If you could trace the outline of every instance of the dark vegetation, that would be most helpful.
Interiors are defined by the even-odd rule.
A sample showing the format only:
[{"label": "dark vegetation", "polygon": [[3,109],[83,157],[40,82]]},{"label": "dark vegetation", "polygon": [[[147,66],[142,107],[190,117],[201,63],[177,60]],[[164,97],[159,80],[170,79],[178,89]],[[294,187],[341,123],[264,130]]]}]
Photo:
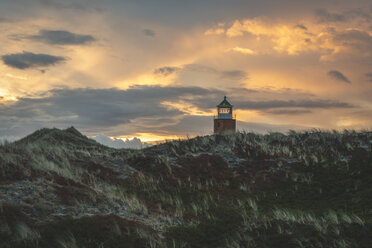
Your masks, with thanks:
[{"label": "dark vegetation", "polygon": [[275,133],[264,135],[249,133],[240,133],[208,136],[169,142],[141,150],[118,150],[105,147],[83,136],[74,127],[65,130],[43,129],[17,142],[0,146],[0,247],[214,247],[371,247],[372,241],[372,133],[351,131],[337,132],[313,131],[287,134]]}]

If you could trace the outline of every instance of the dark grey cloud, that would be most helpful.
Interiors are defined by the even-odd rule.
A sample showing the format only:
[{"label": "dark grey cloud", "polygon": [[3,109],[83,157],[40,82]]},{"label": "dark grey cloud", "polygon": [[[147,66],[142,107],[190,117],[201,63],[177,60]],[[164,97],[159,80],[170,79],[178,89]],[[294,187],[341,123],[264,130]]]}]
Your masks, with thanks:
[{"label": "dark grey cloud", "polygon": [[59,10],[68,10],[87,11],[102,12],[106,9],[104,8],[99,6],[91,2],[87,3],[88,2],[79,1],[73,0],[75,1],[67,0],[62,1],[54,0],[37,0],[38,3],[44,7],[53,8]]},{"label": "dark grey cloud", "polygon": [[241,70],[232,70],[230,71],[221,71],[221,76],[222,78],[226,78],[235,80],[239,80],[246,79],[248,76],[246,72]]},{"label": "dark grey cloud", "polygon": [[36,54],[29,52],[24,52],[22,53],[8,54],[1,57],[3,62],[7,65],[14,68],[21,69],[25,69],[39,67],[45,67],[54,65],[62,62],[66,60],[66,58],[65,57],[49,55],[47,54]]},{"label": "dark grey cloud", "polygon": [[170,75],[176,72],[181,70],[181,68],[179,67],[170,66],[166,66],[164,67],[158,68],[154,70],[154,74],[156,74],[166,76]]},{"label": "dark grey cloud", "polygon": [[335,34],[334,39],[335,41],[348,43],[353,42],[371,43],[372,39],[372,36],[367,32],[355,29],[351,29],[349,30]]},{"label": "dark grey cloud", "polygon": [[201,116],[187,115],[189,116],[184,116],[178,121],[174,123],[170,123],[165,125],[158,130],[154,130],[153,128],[149,127],[147,129],[148,133],[149,132],[159,131],[165,135],[175,135],[173,134],[182,135],[190,135],[205,134],[212,133],[213,124],[213,120],[214,119],[209,116]]},{"label": "dark grey cloud", "polygon": [[96,40],[93,36],[89,35],[84,35],[72,33],[68,31],[64,30],[40,30],[38,35],[36,35],[28,36],[27,38],[34,40],[43,42],[48,44],[57,45],[82,45],[90,43]]},{"label": "dark grey cloud", "polygon": [[199,64],[185,64],[183,68],[184,71],[188,71],[200,73],[205,73],[215,75],[221,78],[225,79],[240,80],[244,79],[248,77],[248,75],[245,71],[239,70],[219,70],[215,68],[212,67]]},{"label": "dark grey cloud", "polygon": [[372,82],[372,73],[366,73],[365,76],[368,82]]},{"label": "dark grey cloud", "polygon": [[[357,106],[344,102],[335,101],[324,99],[318,99],[311,94],[307,94],[306,92],[298,92],[294,91],[292,92],[287,89],[276,92],[275,91],[271,92],[266,90],[252,90],[244,88],[227,88],[223,95],[228,95],[228,99],[236,108],[246,110],[257,110],[268,113],[279,114],[294,114],[307,113],[313,109],[325,109],[348,108],[354,108]],[[210,109],[221,101],[222,95],[213,94],[195,98],[189,101],[200,109],[206,110]],[[279,98],[274,100],[267,100],[265,99]],[[264,96],[265,100],[261,100]],[[289,98],[293,100],[285,100]]]},{"label": "dark grey cloud", "polygon": [[146,36],[155,37],[156,34],[154,30],[148,29],[143,29],[143,34]]},{"label": "dark grey cloud", "polygon": [[336,70],[332,70],[328,72],[327,75],[333,79],[337,81],[348,83],[352,83],[351,82],[345,75],[340,72]]},{"label": "dark grey cloud", "polygon": [[67,1],[65,2],[61,2],[50,0],[37,0],[40,4],[47,7],[51,7],[59,9],[77,9],[82,10],[86,8],[82,4],[78,3],[71,3]]},{"label": "dark grey cloud", "polygon": [[312,113],[312,111],[307,109],[298,109],[294,110],[288,109],[281,109],[279,110],[273,110],[265,111],[265,113],[279,115],[300,115],[305,114]]},{"label": "dark grey cloud", "polygon": [[320,22],[343,22],[347,20],[348,19],[346,15],[344,14],[336,13],[332,12],[332,13],[325,9],[317,9],[316,11],[315,9],[315,14]]},{"label": "dark grey cloud", "polygon": [[[208,96],[223,95],[223,92],[213,89],[208,89],[197,87],[171,87],[149,86],[135,86],[126,90],[112,89],[54,89],[37,98],[25,97],[10,105],[0,105],[0,136],[7,135],[24,135],[17,133],[8,133],[10,128],[16,126],[35,126],[39,128],[45,126],[69,126],[73,125],[77,127],[89,129],[102,129],[112,127],[126,123],[134,127],[141,126],[142,122],[132,123],[139,118],[147,118],[149,121],[148,126],[155,126],[158,119],[168,120],[174,118],[182,116],[184,114],[181,110],[174,109],[162,104],[165,101],[176,101],[180,100],[191,101],[192,98],[202,98]],[[155,123],[151,123],[151,119],[155,119]],[[143,131],[135,128],[137,132]]]},{"label": "dark grey cloud", "polygon": [[339,45],[349,47],[359,52],[364,55],[368,55],[372,49],[372,36],[367,32],[354,29],[350,29],[352,30],[347,30],[343,32],[339,32],[334,34],[333,39],[334,42]]},{"label": "dark grey cloud", "polygon": [[371,15],[370,11],[367,10],[369,9],[355,8],[350,8],[345,10],[341,12],[331,12],[326,9],[323,8],[315,10],[315,14],[319,22],[344,22],[356,19],[361,19],[365,21],[370,21],[371,19]]},{"label": "dark grey cloud", "polygon": [[301,24],[297,24],[295,27],[303,30],[308,30],[306,26]]},{"label": "dark grey cloud", "polygon": [[239,92],[239,93],[244,95],[256,93],[261,94],[264,92],[261,90],[251,89],[247,88],[233,87],[231,88],[229,88],[229,92],[234,93]]},{"label": "dark grey cloud", "polygon": [[198,64],[186,64],[181,67],[169,66],[167,66],[155,69],[154,72],[156,74],[160,74],[166,76],[167,76],[174,73],[175,72],[187,72],[200,73],[211,74],[223,79],[240,80],[248,78],[248,74],[244,71],[240,70],[219,70],[212,67]]},{"label": "dark grey cloud", "polygon": [[353,8],[346,10],[342,13],[350,19],[360,18],[366,20],[364,21],[368,21],[371,20],[371,16],[372,10],[371,8]]},{"label": "dark grey cloud", "polygon": [[296,108],[313,109],[322,108],[320,109],[343,108],[353,108],[354,106],[348,103],[342,102],[331,101],[329,100],[315,99],[313,100],[281,100],[259,101],[234,101],[236,106],[239,106],[239,109],[256,110],[276,109],[279,108]]},{"label": "dark grey cloud", "polygon": [[198,72],[203,73],[208,73],[217,74],[219,71],[216,69],[209,66],[207,66],[199,64],[187,64],[183,66],[183,69],[186,71]]}]

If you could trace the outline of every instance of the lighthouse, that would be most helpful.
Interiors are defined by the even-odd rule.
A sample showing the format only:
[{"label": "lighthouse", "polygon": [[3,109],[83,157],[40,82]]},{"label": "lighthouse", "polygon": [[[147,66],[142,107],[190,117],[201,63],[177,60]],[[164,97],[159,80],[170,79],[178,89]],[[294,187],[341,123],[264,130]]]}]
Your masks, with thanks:
[{"label": "lighthouse", "polygon": [[234,116],[233,118],[233,105],[232,105],[227,101],[227,97],[225,96],[224,95],[224,100],[218,105],[217,106],[217,117],[214,118],[214,132],[215,134],[219,134],[227,132],[235,132],[236,130],[236,120]]}]

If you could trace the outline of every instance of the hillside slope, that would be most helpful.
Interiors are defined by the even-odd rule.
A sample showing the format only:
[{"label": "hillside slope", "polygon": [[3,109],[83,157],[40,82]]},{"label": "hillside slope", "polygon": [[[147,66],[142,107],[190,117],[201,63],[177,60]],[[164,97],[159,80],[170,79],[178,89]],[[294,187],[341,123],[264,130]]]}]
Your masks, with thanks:
[{"label": "hillside slope", "polygon": [[198,137],[192,139],[169,142],[141,150],[117,150],[103,146],[79,133],[76,129],[42,129],[19,141],[0,147],[0,247],[211,247],[369,247],[372,242],[372,152],[372,133],[348,131],[342,133],[313,131],[300,133],[291,132],[287,135],[276,133],[264,135],[244,133]]}]

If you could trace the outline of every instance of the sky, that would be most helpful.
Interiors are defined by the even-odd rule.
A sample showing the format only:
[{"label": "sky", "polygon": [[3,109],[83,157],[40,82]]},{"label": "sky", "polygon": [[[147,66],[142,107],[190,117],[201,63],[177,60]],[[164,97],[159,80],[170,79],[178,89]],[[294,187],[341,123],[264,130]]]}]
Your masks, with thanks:
[{"label": "sky", "polygon": [[44,127],[66,128],[72,126],[89,136],[103,135],[114,138],[131,139],[135,136],[143,141],[153,141],[211,134],[213,129],[213,117],[216,113],[216,106],[226,95],[235,108],[238,129],[255,132],[318,129],[332,130],[357,129],[371,129],[372,113],[372,3],[368,0],[313,0],[262,0],[258,1],[238,0],[178,0],[106,0],[0,0],[0,138],[16,139]]}]

